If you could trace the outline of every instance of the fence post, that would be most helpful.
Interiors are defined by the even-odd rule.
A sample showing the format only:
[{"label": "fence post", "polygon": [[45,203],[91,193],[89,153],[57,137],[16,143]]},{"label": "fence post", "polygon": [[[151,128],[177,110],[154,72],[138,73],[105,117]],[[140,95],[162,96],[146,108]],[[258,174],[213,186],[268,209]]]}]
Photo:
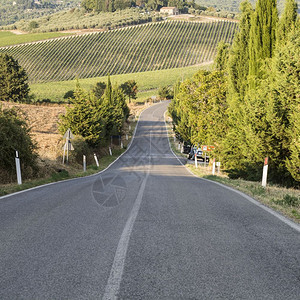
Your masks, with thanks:
[{"label": "fence post", "polygon": [[215,161],[215,157],[213,160],[212,174],[213,175],[215,175],[215,163],[216,165]]},{"label": "fence post", "polygon": [[266,157],[264,163],[263,171],[262,182],[262,186],[265,187],[266,187],[267,183],[267,179],[268,165],[268,157]]},{"label": "fence post", "polygon": [[83,155],[83,171],[86,172],[86,157],[87,156]]},{"label": "fence post", "polygon": [[99,169],[99,164],[98,159],[95,153],[94,154],[94,158],[97,166]]},{"label": "fence post", "polygon": [[16,164],[17,180],[18,184],[20,185],[22,184],[21,169],[20,164],[20,160],[18,151],[16,151],[16,155],[15,160]]}]

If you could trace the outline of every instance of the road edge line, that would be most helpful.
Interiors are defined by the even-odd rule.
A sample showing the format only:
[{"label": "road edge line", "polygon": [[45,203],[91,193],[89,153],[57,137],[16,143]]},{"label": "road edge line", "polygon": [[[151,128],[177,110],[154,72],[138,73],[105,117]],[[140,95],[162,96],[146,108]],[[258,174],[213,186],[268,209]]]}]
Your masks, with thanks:
[{"label": "road edge line", "polygon": [[0,201],[3,199],[23,193],[27,192],[41,188],[64,182],[66,182],[74,180],[79,180],[83,178],[87,178],[99,175],[106,171],[108,169],[126,153],[130,148],[135,137],[135,136],[139,122],[140,122],[140,118],[143,112],[149,108],[157,105],[161,103],[159,102],[144,108],[141,112],[138,119],[132,138],[126,150],[104,169],[94,174],[73,178],[58,181],[52,182],[46,184],[40,185],[30,188],[15,192],[10,194],[4,195],[0,197]]}]

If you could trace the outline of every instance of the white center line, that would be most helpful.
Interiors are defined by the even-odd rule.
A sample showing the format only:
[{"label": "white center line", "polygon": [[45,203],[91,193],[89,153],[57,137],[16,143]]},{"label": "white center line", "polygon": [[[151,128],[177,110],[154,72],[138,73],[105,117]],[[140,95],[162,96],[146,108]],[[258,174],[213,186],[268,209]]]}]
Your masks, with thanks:
[{"label": "white center line", "polygon": [[117,299],[117,297],[119,290],[122,278],[125,263],[127,250],[128,248],[130,238],[135,221],[139,211],[148,176],[150,175],[148,171],[142,183],[140,188],[135,202],[125,226],[120,239],[118,245],[109,277],[107,283],[104,294],[102,300],[110,300]]}]

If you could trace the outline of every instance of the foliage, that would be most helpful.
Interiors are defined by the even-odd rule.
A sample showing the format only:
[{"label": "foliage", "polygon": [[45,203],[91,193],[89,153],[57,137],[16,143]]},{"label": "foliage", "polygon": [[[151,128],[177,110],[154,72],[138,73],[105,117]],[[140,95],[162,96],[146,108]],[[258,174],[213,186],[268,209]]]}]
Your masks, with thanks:
[{"label": "foliage", "polygon": [[103,95],[106,88],[106,83],[102,81],[103,82],[97,82],[95,86],[92,91],[94,94],[96,98],[100,99]]},{"label": "foliage", "polygon": [[276,4],[276,0],[258,0],[256,4],[256,9],[252,16],[251,20],[251,24],[249,44],[249,76],[257,76],[261,66],[264,59],[272,57],[274,52],[275,47],[276,35],[276,31],[278,19],[278,13]]},{"label": "foliage", "polygon": [[[108,12],[87,12],[83,7],[70,10],[64,10],[50,15],[46,15],[32,20],[21,20],[12,25],[3,27],[3,29],[10,30],[15,29],[27,32],[29,29],[31,33],[56,32],[66,30],[93,29],[113,29],[125,27],[131,25],[141,24],[151,22],[154,14],[150,13],[142,13],[141,9],[131,8],[125,9],[121,11],[117,11],[112,13]],[[34,21],[39,25],[35,28],[30,28],[30,23]]]},{"label": "foliage", "polygon": [[75,135],[79,135],[83,137],[90,147],[96,147],[108,140],[111,135],[120,134],[124,121],[129,117],[129,110],[126,104],[124,94],[119,89],[111,87],[110,79],[108,79],[108,83],[102,98],[97,98],[93,92],[89,93],[83,90],[78,83],[74,94],[74,99],[71,99],[72,105],[68,107],[66,114],[62,116],[59,125],[59,129],[62,134],[69,128]]},{"label": "foliage", "polygon": [[25,102],[29,101],[28,92],[29,94],[29,87],[27,81],[27,76],[25,71],[18,63],[13,57],[6,54],[0,54],[0,101]]},{"label": "foliage", "polygon": [[220,70],[225,70],[228,62],[229,52],[230,45],[228,44],[226,44],[222,41],[218,44],[217,53],[214,61],[215,65],[215,69]]},{"label": "foliage", "polygon": [[186,80],[181,84],[178,92],[172,101],[169,110],[175,122],[175,129],[183,139],[197,145],[205,144],[214,145],[219,149],[219,140],[223,137],[226,132],[226,122],[224,122],[224,117],[226,113],[227,106],[226,101],[226,90],[227,86],[225,77],[223,71],[216,71],[212,72],[206,71],[198,71],[191,80]]},{"label": "foliage", "polygon": [[[268,181],[288,186],[299,186],[300,178],[300,89],[299,65],[300,59],[300,38],[299,23],[296,18],[286,18],[284,13],[280,22],[287,22],[290,33],[281,34],[282,41],[275,41],[283,25],[277,27],[277,17],[275,1],[258,1],[256,11],[252,12],[250,3],[246,0],[242,5],[241,27],[230,50],[227,64],[217,64],[218,68],[223,70],[220,76],[211,78],[212,73],[199,73],[190,81],[186,81],[181,84],[175,100],[171,107],[176,129],[183,138],[194,143],[204,143],[214,144],[216,148],[212,155],[221,159],[223,165],[231,178],[243,178],[249,180],[261,180],[263,161],[265,157],[269,157]],[[218,99],[214,106],[213,98]],[[215,113],[215,108],[221,109]]]},{"label": "foliage", "polygon": [[170,87],[166,86],[160,86],[158,90],[158,94],[160,99],[171,99],[173,98],[172,89],[171,91]]},{"label": "foliage", "polygon": [[[154,23],[142,26],[131,27],[123,30],[108,31],[56,39],[46,42],[40,42],[33,44],[27,44],[14,47],[0,48],[0,52],[12,55],[27,71],[30,82],[69,80],[75,78],[86,78],[117,74],[142,72],[153,70],[177,68],[199,64],[213,60],[218,42],[223,41],[230,44],[239,24],[232,22],[223,22],[197,23],[177,21],[166,22]],[[34,57],[30,54],[34,52]]]},{"label": "foliage", "polygon": [[32,140],[30,134],[30,129],[24,117],[21,112],[14,109],[3,109],[0,104],[0,175],[1,173],[0,180],[2,183],[16,181],[15,151],[17,150],[19,153],[21,165],[22,177],[26,178],[34,176],[38,170],[36,160],[37,156],[36,152],[37,146]]},{"label": "foliage", "polygon": [[25,0],[12,1],[8,0],[0,0],[0,14],[1,18],[0,21],[0,26],[6,25],[8,24],[12,24],[19,20],[24,19],[30,19],[48,15],[56,12],[61,10],[65,10],[67,8],[74,7],[82,0],[64,0],[60,1],[52,0],[41,1]]},{"label": "foliage", "polygon": [[70,90],[66,92],[63,97],[65,99],[74,98],[74,90]]},{"label": "foliage", "polygon": [[297,3],[295,0],[286,0],[286,3],[285,8],[279,22],[277,34],[277,42],[280,43],[286,39],[288,35],[291,30],[295,29],[295,25],[297,17],[297,12],[298,8]]},{"label": "foliage", "polygon": [[120,89],[122,89],[125,95],[128,96],[129,102],[129,104],[131,99],[136,99],[137,97],[138,88],[137,84],[135,80],[129,80],[120,85]]}]

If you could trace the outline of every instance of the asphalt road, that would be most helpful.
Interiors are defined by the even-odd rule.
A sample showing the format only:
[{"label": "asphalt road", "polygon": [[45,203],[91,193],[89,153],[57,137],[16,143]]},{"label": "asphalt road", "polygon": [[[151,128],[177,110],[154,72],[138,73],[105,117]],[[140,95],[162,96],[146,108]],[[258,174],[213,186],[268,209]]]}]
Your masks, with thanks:
[{"label": "asphalt road", "polygon": [[214,183],[194,177],[180,163],[170,150],[163,117],[168,103],[162,103],[151,107],[142,113],[135,137],[129,150],[107,170],[94,176],[53,184],[0,199],[0,299],[196,299],[300,299],[300,226],[291,226],[247,199],[240,194]]}]

